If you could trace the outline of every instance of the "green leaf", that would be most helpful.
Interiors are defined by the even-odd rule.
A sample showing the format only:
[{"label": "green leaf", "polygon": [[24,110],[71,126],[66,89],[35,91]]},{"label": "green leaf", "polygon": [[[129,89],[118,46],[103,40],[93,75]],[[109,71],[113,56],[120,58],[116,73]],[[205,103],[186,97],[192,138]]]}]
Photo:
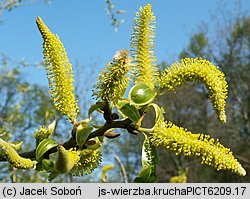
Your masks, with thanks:
[{"label": "green leaf", "polygon": [[152,89],[147,85],[143,83],[139,83],[135,85],[134,85],[129,92],[128,96],[130,103],[138,106],[143,106],[147,104],[148,104],[153,101],[156,96],[156,95]]},{"label": "green leaf", "polygon": [[8,133],[4,132],[0,134],[0,137],[2,137],[6,135]]},{"label": "green leaf", "polygon": [[105,136],[98,136],[98,139],[102,144],[105,140]]},{"label": "green leaf", "polygon": [[132,121],[136,123],[139,121],[140,117],[141,117],[139,112],[137,108],[135,106],[128,103],[126,103],[126,104],[122,106],[119,110],[127,117]]},{"label": "green leaf", "polygon": [[134,180],[134,182],[138,183],[141,182],[139,183],[147,182],[151,175],[152,171],[151,166],[146,166],[148,167],[143,167],[141,171],[139,172],[138,177],[137,176]]},{"label": "green leaf", "polygon": [[151,144],[151,143],[147,135],[145,134],[144,133],[145,139],[143,143],[142,150],[142,167],[152,166],[156,171],[156,167],[158,163],[158,159],[157,148]]},{"label": "green leaf", "polygon": [[80,121],[79,123],[83,125],[89,124],[92,118],[90,117],[89,117],[85,119]]},{"label": "green leaf", "polygon": [[38,171],[44,171],[44,169],[42,163],[43,162],[38,162],[36,165],[36,166],[35,170]]},{"label": "green leaf", "polygon": [[47,171],[52,171],[54,168],[54,162],[48,159],[43,159],[42,161],[43,169]]},{"label": "green leaf", "polygon": [[48,179],[50,181],[51,181],[56,178],[59,174],[58,172],[53,171],[49,174]]},{"label": "green leaf", "polygon": [[151,176],[148,178],[147,183],[152,183],[156,181],[157,177],[155,173],[151,173]]},{"label": "green leaf", "polygon": [[[149,129],[150,128],[144,128],[140,127],[139,130],[143,132],[153,132],[156,126],[161,123],[164,123],[164,117],[163,112],[164,114],[164,109],[160,107],[156,104],[155,103],[151,103],[145,108],[148,109],[151,105],[154,109],[155,113],[155,123],[153,127]],[[141,118],[140,119],[138,123],[140,125],[141,122],[142,124],[143,117]]]},{"label": "green leaf", "polygon": [[91,105],[88,111],[88,116],[89,118],[91,114],[95,111],[101,112],[100,107],[101,109],[102,104],[100,103],[95,104]]},{"label": "green leaf", "polygon": [[154,182],[156,179],[157,178],[156,173],[156,169],[158,162],[158,156],[156,147],[152,145],[147,135],[145,134],[144,133],[145,138],[142,148],[142,169],[138,175],[138,176],[139,177],[135,178],[134,182]]},{"label": "green leaf", "polygon": [[151,183],[156,182],[154,181],[158,178],[157,177],[155,173],[154,168],[151,166],[145,166],[147,167],[143,167],[141,171],[140,171],[138,175],[134,180],[135,183]]},{"label": "green leaf", "polygon": [[48,128],[48,133],[49,137],[48,138],[52,135],[55,129],[56,125],[56,120],[55,120],[50,124],[48,125],[47,130]]},{"label": "green leaf", "polygon": [[[149,162],[148,154],[146,149],[145,144],[144,145],[143,143],[142,150],[142,155],[141,160],[142,158],[141,162],[142,160],[142,166],[145,167],[149,166],[150,165]],[[145,139],[144,142],[145,143]]]},{"label": "green leaf", "polygon": [[145,180],[137,176],[134,180],[134,183],[146,183],[143,181]]},{"label": "green leaf", "polygon": [[15,142],[10,142],[9,145],[16,150],[20,150],[21,148],[21,144],[22,146],[23,141],[17,141]]},{"label": "green leaf", "polygon": [[48,139],[43,139],[45,140],[41,141],[37,147],[36,152],[36,158],[37,160],[45,154],[43,153],[45,153],[52,148],[58,145],[58,143],[52,140]]},{"label": "green leaf", "polygon": [[80,147],[84,146],[83,145],[86,141],[91,132],[92,132],[93,128],[92,126],[84,126],[80,125],[77,127],[76,136],[76,141],[78,146]]},{"label": "green leaf", "polygon": [[153,106],[153,107],[155,111],[155,123],[156,123],[161,120],[164,121],[164,114],[163,116],[164,110],[163,109],[158,106],[158,105],[154,103],[150,103],[148,106],[148,107]]},{"label": "green leaf", "polygon": [[117,105],[118,109],[119,109],[125,105],[125,104],[129,103],[129,100],[125,99],[121,99],[117,101]]}]

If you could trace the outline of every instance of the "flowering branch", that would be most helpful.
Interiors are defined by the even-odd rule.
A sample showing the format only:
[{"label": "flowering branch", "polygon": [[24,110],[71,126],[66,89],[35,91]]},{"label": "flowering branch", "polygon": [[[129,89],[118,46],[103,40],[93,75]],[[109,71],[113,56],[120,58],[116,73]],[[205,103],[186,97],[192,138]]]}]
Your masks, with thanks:
[{"label": "flowering branch", "polygon": [[[44,58],[51,95],[56,109],[67,116],[73,126],[70,139],[62,144],[58,143],[51,139],[57,122],[52,123],[46,127],[40,127],[34,134],[36,141],[36,149],[29,152],[18,154],[14,146],[0,139],[0,161],[8,161],[13,167],[24,169],[34,169],[50,173],[49,180],[53,179],[58,175],[62,173],[79,176],[89,174],[100,165],[102,158],[102,144],[105,139],[114,139],[120,135],[112,131],[115,129],[125,129],[131,134],[143,133],[145,139],[142,146],[142,168],[134,182],[154,182],[157,178],[156,173],[158,161],[157,147],[163,147],[176,155],[195,156],[204,164],[212,166],[219,170],[228,170],[242,176],[246,176],[246,171],[233,155],[230,149],[225,147],[218,141],[208,135],[200,134],[194,134],[183,128],[175,125],[168,121],[166,122],[163,114],[164,110],[155,103],[157,97],[189,81],[196,81],[205,85],[209,93],[209,97],[218,116],[220,121],[226,122],[225,108],[227,95],[227,84],[224,74],[210,62],[201,58],[186,58],[174,64],[169,68],[160,73],[155,66],[156,57],[154,51],[155,23],[155,16],[151,10],[151,6],[149,3],[136,14],[132,36],[132,59],[127,50],[118,51],[97,78],[92,94],[98,101],[88,109],[89,117],[79,121],[77,117],[79,110],[74,92],[72,67],[67,56],[66,51],[58,36],[53,35],[39,16],[36,21],[43,38]],[[145,115],[150,114],[150,108],[154,108],[154,127],[146,128],[142,126]],[[101,113],[106,122],[98,127],[92,123],[90,115],[95,111]],[[132,78],[134,83],[127,96],[124,96]],[[50,154],[57,153],[57,157],[53,159]],[[181,178],[181,181],[186,181],[186,178]]]}]

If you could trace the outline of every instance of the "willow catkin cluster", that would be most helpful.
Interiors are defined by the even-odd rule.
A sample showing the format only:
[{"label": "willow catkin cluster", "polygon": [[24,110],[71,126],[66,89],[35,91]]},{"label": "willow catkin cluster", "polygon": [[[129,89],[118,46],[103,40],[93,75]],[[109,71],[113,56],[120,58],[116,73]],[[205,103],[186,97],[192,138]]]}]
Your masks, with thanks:
[{"label": "willow catkin cluster", "polygon": [[58,145],[58,154],[57,158],[55,162],[54,169],[50,174],[48,179],[51,181],[58,176],[58,175],[62,173],[66,173],[75,176],[82,176],[87,174],[91,174],[95,168],[96,169],[101,164],[102,160],[102,152],[101,148],[99,148],[95,150],[91,150],[87,149],[82,151],[78,151],[74,148],[67,150],[62,146]]},{"label": "willow catkin cluster", "polygon": [[132,36],[131,41],[131,45],[132,62],[134,71],[136,76],[135,79],[136,83],[141,82],[146,84],[153,89],[155,84],[158,79],[158,71],[155,65],[156,59],[154,50],[155,26],[156,20],[154,14],[151,9],[151,5],[147,4],[144,8],[140,7],[140,12],[135,12],[135,17]]},{"label": "willow catkin cluster", "polygon": [[16,151],[13,147],[11,147],[8,143],[1,139],[0,140],[0,153],[1,151],[11,165],[16,168],[21,169],[35,169],[36,163],[36,161],[32,161],[31,159],[21,157]]},{"label": "willow catkin cluster", "polygon": [[235,158],[229,148],[225,148],[219,141],[212,138],[208,135],[200,134],[193,134],[185,129],[175,125],[170,122],[166,123],[161,121],[161,124],[156,126],[154,132],[152,135],[151,140],[152,144],[158,147],[161,146],[167,149],[171,152],[177,155],[194,156],[198,157],[201,161],[201,163],[215,167],[218,170],[229,170],[234,172],[241,176],[245,176],[246,172],[239,162]]},{"label": "willow catkin cluster", "polygon": [[48,131],[46,127],[44,126],[42,126],[34,132],[34,137],[36,140],[36,145],[37,145],[44,139],[50,138],[48,137],[50,136]]},{"label": "willow catkin cluster", "polygon": [[49,83],[50,91],[52,99],[57,110],[68,117],[73,124],[79,111],[76,99],[75,100],[73,81],[74,81],[73,76],[72,67],[67,56],[66,51],[63,45],[58,36],[51,33],[51,32],[39,16],[36,20],[39,31],[40,31],[44,41],[43,44],[44,52],[43,50],[44,57],[44,61],[46,68],[47,76]]},{"label": "willow catkin cluster", "polygon": [[122,98],[125,92],[128,85],[129,77],[128,78],[128,73],[130,69],[129,58],[129,54],[127,50],[122,50],[117,52],[114,56],[112,61],[106,65],[105,69],[101,71],[100,75],[98,76],[97,81],[94,87],[93,93],[92,95],[96,97],[96,99],[107,101],[109,102],[112,101],[115,103],[121,98]]},{"label": "willow catkin cluster", "polygon": [[206,60],[199,58],[185,58],[169,67],[170,68],[165,69],[161,75],[160,83],[161,89],[170,90],[174,90],[174,88],[183,84],[189,81],[196,81],[205,84],[209,94],[209,97],[218,116],[220,121],[226,122],[225,107],[226,106],[227,90],[228,85],[225,79],[225,75],[215,66],[210,62]]},{"label": "willow catkin cluster", "polygon": [[101,164],[102,160],[102,152],[101,148],[94,150],[91,152],[87,154],[84,154],[84,149],[80,155],[80,159],[77,163],[73,168],[70,173],[75,176],[83,176],[83,175],[92,173],[94,169],[96,169]]}]

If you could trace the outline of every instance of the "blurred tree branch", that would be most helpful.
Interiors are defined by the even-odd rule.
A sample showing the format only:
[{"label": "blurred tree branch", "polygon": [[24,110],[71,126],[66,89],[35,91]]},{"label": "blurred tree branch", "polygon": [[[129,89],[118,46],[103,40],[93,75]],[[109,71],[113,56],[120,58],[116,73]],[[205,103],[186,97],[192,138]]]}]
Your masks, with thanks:
[{"label": "blurred tree branch", "polygon": [[123,10],[120,10],[114,11],[115,5],[113,4],[111,0],[105,0],[106,5],[105,10],[108,16],[111,20],[112,21],[111,24],[114,28],[115,31],[117,31],[119,26],[125,22],[125,20],[123,19],[118,19],[118,15],[121,16],[119,15],[127,13]]},{"label": "blurred tree branch", "polygon": [[49,3],[53,0],[5,0],[2,2],[0,2],[0,16],[2,15],[5,10],[10,11],[15,8],[22,6],[30,5],[35,3],[39,1],[42,1],[46,3]]}]

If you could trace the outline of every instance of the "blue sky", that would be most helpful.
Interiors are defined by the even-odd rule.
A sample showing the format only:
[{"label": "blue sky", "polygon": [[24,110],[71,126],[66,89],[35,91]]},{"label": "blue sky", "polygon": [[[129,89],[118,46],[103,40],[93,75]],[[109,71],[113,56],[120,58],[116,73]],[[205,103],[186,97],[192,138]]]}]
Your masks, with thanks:
[{"label": "blue sky", "polygon": [[[121,16],[126,20],[124,24],[120,26],[117,33],[110,24],[111,22],[104,10],[105,4],[105,0],[76,0],[72,1],[66,0],[53,0],[51,5],[47,5],[41,2],[32,5],[21,7],[10,12],[5,12],[2,16],[4,22],[0,27],[0,52],[4,52],[10,57],[16,60],[24,59],[32,64],[42,59],[42,40],[35,23],[35,17],[40,16],[48,26],[52,32],[58,34],[66,49],[73,66],[77,60],[84,66],[95,62],[98,63],[95,70],[97,77],[97,74],[113,56],[116,51],[120,49],[129,48],[133,22],[134,12],[138,11],[140,5],[144,6],[148,3],[152,3],[152,7],[157,19],[156,38],[155,42],[156,46],[156,54],[158,57],[158,62],[162,61],[173,62],[183,48],[187,46],[190,36],[199,29],[199,25],[203,22],[211,23],[210,12],[216,10],[219,0],[202,1],[200,0],[113,0],[112,2],[116,5],[116,9],[122,9],[126,11],[126,14]],[[26,79],[33,82],[47,85],[47,82],[44,69],[29,68],[25,70]],[[249,1],[243,1],[243,8],[250,11],[250,5]],[[228,4],[233,5],[233,0]]]}]

